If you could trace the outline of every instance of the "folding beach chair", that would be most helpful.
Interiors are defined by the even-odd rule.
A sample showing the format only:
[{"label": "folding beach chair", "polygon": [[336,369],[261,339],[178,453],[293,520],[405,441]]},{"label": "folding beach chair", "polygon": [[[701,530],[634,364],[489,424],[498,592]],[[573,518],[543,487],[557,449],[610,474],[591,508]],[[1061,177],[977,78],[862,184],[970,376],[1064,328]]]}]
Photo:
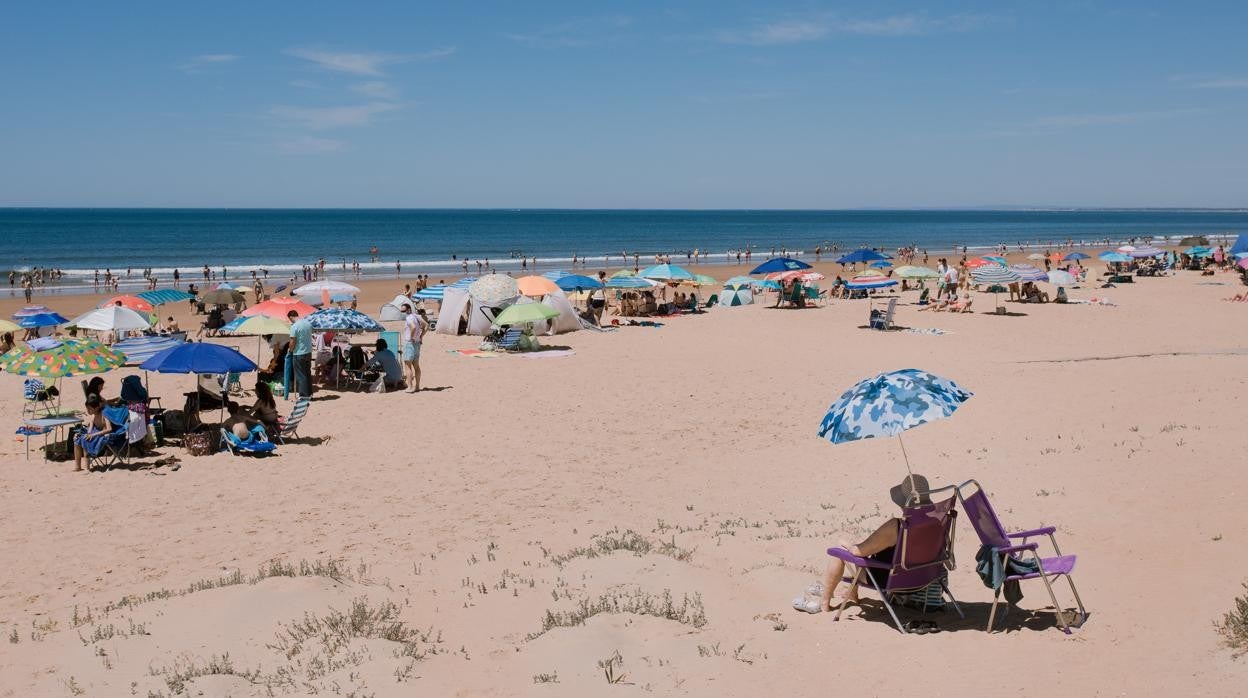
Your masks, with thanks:
[{"label": "folding beach chair", "polygon": [[126,406],[104,407],[103,416],[113,428],[110,432],[84,442],[83,449],[86,459],[86,470],[107,469],[117,464],[125,465],[128,461],[130,444],[128,438],[127,426],[130,418],[130,411]]},{"label": "folding beach chair", "polygon": [[56,388],[50,388],[37,378],[27,378],[23,385],[23,396],[24,400],[22,413],[22,417],[37,417],[44,416],[58,412],[59,394]]},{"label": "folding beach chair", "polygon": [[295,403],[289,416],[280,421],[280,431],[274,436],[279,443],[285,443],[287,438],[297,436],[297,430],[300,423],[306,415],[312,398],[306,397],[300,397]]},{"label": "folding beach chair", "polygon": [[257,425],[250,430],[250,436],[245,440],[241,440],[230,430],[221,427],[221,439],[223,450],[228,450],[233,455],[248,455],[263,456],[272,453],[276,448],[276,444],[268,440],[265,430],[262,425]]},{"label": "folding beach chair", "polygon": [[496,346],[499,350],[506,351],[518,351],[520,342],[523,336],[523,329],[513,326],[507,330],[501,338],[496,342]]},{"label": "folding beach chair", "polygon": [[[958,497],[962,501],[964,509],[983,546],[990,547],[992,556],[999,556],[995,562],[1005,570],[1004,581],[996,590],[987,628],[989,632],[993,630],[999,597],[1006,583],[1038,578],[1042,580],[1055,610],[1059,627],[1067,634],[1071,633],[1070,625],[1065,619],[1050,582],[1050,577],[1065,576],[1078,607],[1080,625],[1087,615],[1071,577],[1076,561],[1076,555],[1063,555],[1056,542],[1054,525],[1015,533],[1007,533],[979,483],[973,479],[958,486]],[[1047,535],[1055,553],[1054,557],[1043,558],[1038,554],[1038,543],[1028,542],[1028,538]],[[973,485],[975,492],[967,497],[963,490]],[[1012,569],[1035,569],[1019,573],[1010,573]],[[1018,562],[1017,566],[1011,565],[1011,560]],[[1003,616],[1009,611],[1009,601]],[[1023,557],[1025,553],[1030,553],[1030,558]]]},{"label": "folding beach chair", "polygon": [[894,297],[889,299],[886,311],[873,309],[870,312],[869,325],[870,329],[885,330],[893,329],[893,322],[898,299]]},{"label": "folding beach chair", "polygon": [[[899,619],[893,607],[894,596],[926,589],[933,584],[938,584],[941,590],[949,599],[959,616],[964,617],[947,584],[947,572],[955,567],[953,551],[955,528],[957,494],[942,501],[904,508],[891,564],[857,556],[845,548],[829,548],[826,553],[858,568],[855,575],[843,579],[851,583],[850,596],[866,579],[879,595],[898,629],[904,633],[908,632]],[[881,587],[875,575],[867,573],[868,568],[887,571],[886,583]],[[848,596],[838,607],[834,620],[838,620],[848,601]],[[949,487],[936,491],[953,489]]]}]

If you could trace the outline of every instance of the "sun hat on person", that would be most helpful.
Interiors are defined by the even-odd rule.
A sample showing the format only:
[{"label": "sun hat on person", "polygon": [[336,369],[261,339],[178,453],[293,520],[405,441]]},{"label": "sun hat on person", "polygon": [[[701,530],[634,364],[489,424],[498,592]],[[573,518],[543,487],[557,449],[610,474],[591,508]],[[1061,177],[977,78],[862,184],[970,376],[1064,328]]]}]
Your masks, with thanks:
[{"label": "sun hat on person", "polygon": [[928,494],[930,486],[926,478],[920,474],[907,475],[898,485],[890,488],[890,496],[893,502],[899,507],[904,508],[913,504],[923,505],[932,503]]}]

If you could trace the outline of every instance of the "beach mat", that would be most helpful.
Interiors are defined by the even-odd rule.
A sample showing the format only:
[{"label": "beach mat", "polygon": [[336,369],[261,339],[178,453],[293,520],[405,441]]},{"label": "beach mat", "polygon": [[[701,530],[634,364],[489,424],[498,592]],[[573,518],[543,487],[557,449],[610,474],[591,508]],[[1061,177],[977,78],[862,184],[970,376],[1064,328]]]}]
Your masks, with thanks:
[{"label": "beach mat", "polygon": [[498,354],[478,349],[461,349],[457,350],[447,350],[447,353],[460,355],[472,358],[497,358]]},{"label": "beach mat", "polygon": [[560,358],[575,355],[575,350],[567,349],[565,350],[545,350],[534,352],[522,352],[515,355],[524,358]]}]

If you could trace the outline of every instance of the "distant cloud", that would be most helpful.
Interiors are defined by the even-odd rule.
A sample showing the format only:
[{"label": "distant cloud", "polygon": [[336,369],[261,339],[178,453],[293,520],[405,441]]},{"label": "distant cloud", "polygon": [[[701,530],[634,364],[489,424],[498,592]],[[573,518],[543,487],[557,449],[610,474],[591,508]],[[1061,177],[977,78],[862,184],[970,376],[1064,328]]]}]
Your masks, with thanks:
[{"label": "distant cloud", "polygon": [[576,19],[543,27],[529,32],[504,34],[505,37],[516,43],[541,48],[578,48],[603,43],[617,38],[618,32],[632,25],[634,20],[630,17],[621,15]]},{"label": "distant cloud", "polygon": [[397,98],[398,92],[395,88],[383,81],[371,81],[352,85],[350,89],[355,92],[377,99],[386,100],[392,100]]},{"label": "distant cloud", "polygon": [[1103,126],[1122,125],[1145,122],[1168,120],[1207,113],[1205,109],[1180,109],[1108,113],[1093,113],[1054,115],[1038,117],[1011,129],[995,131],[985,134],[991,137],[1000,137],[1045,135],[1072,129]]},{"label": "distant cloud", "polygon": [[1233,78],[1191,75],[1179,75],[1170,78],[1171,82],[1175,82],[1192,89],[1208,89],[1223,90],[1248,89],[1248,78]]},{"label": "distant cloud", "polygon": [[295,155],[310,155],[331,153],[342,151],[347,146],[343,141],[307,136],[277,143],[278,150],[283,153]]},{"label": "distant cloud", "polygon": [[231,63],[237,61],[240,57],[234,54],[222,53],[218,54],[203,54],[194,56],[184,63],[178,66],[182,70],[190,72],[210,66]]},{"label": "distant cloud", "polygon": [[326,70],[361,76],[381,76],[383,67],[388,65],[418,61],[431,61],[449,57],[456,52],[456,47],[444,47],[417,54],[402,54],[371,52],[336,52],[302,48],[289,49],[286,54],[309,61]]},{"label": "distant cloud", "polygon": [[346,127],[356,127],[369,125],[376,116],[398,109],[399,105],[390,102],[377,101],[359,105],[328,107],[311,107],[275,106],[268,111],[271,115],[297,124],[307,129],[314,131]]},{"label": "distant cloud", "polygon": [[905,14],[874,18],[848,18],[830,14],[823,14],[813,17],[784,19],[760,24],[744,30],[718,32],[714,38],[723,43],[763,46],[792,44],[817,41],[834,34],[891,37],[915,36],[939,33],[964,32],[982,28],[990,21],[985,15],[955,15],[944,17],[932,17],[921,14]]}]

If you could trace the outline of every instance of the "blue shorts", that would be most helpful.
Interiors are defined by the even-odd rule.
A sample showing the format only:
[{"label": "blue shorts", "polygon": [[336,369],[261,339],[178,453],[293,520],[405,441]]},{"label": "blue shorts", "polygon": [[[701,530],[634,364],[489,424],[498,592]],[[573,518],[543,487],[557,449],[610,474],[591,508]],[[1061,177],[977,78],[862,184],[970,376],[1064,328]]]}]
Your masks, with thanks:
[{"label": "blue shorts", "polygon": [[420,350],[421,344],[409,341],[404,344],[403,351],[403,360],[407,362],[418,361],[420,354]]}]

